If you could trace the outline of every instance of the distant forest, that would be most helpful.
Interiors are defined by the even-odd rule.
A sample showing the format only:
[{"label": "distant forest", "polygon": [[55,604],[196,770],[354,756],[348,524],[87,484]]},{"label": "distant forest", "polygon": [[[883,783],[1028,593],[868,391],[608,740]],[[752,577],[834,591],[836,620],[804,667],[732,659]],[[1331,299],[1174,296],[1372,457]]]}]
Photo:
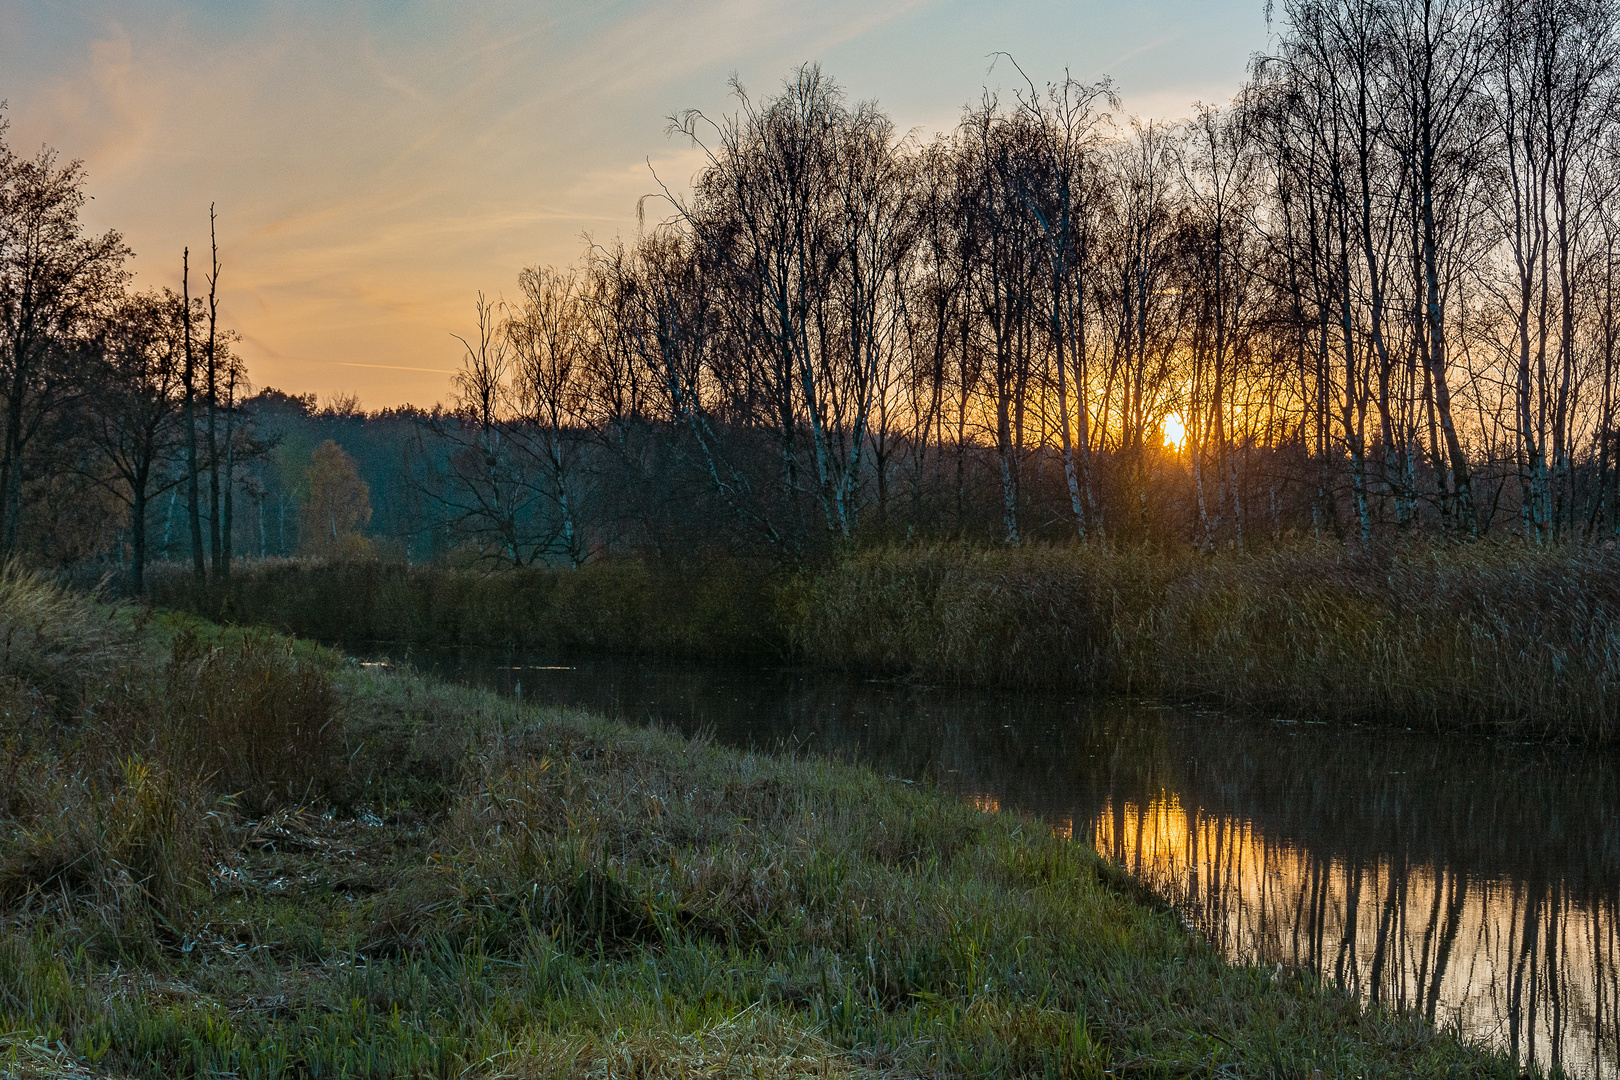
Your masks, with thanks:
[{"label": "distant forest", "polygon": [[1276,36],[1236,98],[1174,125],[1126,118],[1111,83],[1040,82],[1001,56],[995,69],[1015,89],[966,106],[954,130],[922,138],[807,65],[765,98],[736,87],[732,114],[678,113],[670,131],[707,155],[690,191],[663,187],[642,201],[637,236],[590,246],[575,267],[523,269],[511,299],[479,298],[464,330],[462,365],[441,408],[376,412],[271,390],[252,393],[215,304],[220,265],[187,269],[182,293],[130,291],[119,236],[85,236],[78,219],[86,182],[79,165],[0,152],[0,547],[49,565],[139,566],[150,558],[191,560],[199,577],[227,575],[232,557],[305,553],[568,566],[608,556],[693,557],[724,551],[798,564],[867,543],[956,538],[1003,544],[1103,537],[1226,549],[1314,534],[1359,546],[1405,536],[1514,536],[1531,543],[1613,537],[1620,528],[1620,310],[1620,4],[1610,0],[1282,0],[1273,13]]}]

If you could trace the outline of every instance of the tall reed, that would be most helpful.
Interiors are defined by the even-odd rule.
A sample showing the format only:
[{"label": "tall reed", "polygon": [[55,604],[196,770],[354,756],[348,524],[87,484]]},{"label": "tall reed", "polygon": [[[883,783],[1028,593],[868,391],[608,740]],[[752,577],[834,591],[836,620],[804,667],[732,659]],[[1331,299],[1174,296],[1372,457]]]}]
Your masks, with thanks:
[{"label": "tall reed", "polygon": [[152,602],[229,622],[262,625],[332,643],[390,642],[432,647],[505,647],[597,650],[691,658],[781,658],[772,594],[777,579],[769,568],[725,560],[701,564],[606,561],[574,570],[540,567],[486,570],[369,560],[274,559],[240,564],[227,584],[197,589],[185,567],[164,563],[152,569],[147,592]]},{"label": "tall reed", "polygon": [[817,575],[800,589],[790,615],[795,656],[813,663],[886,670],[946,681],[1003,686],[1071,686],[1107,692],[1142,692],[1254,711],[1600,742],[1620,736],[1620,558],[1607,549],[1576,547],[1542,550],[1478,546],[1357,555],[1329,545],[1302,545],[1254,554],[1207,555],[1099,546],[980,551],[953,546],[868,552]]},{"label": "tall reed", "polygon": [[576,571],[547,569],[488,572],[370,562],[273,561],[242,566],[227,588],[195,593],[177,571],[154,572],[153,596],[200,613],[349,644],[379,639],[421,646],[488,646],[645,654],[713,661],[796,662],[985,686],[1060,686],[1102,693],[1141,693],[1253,711],[1596,742],[1620,738],[1620,554],[1594,545],[1533,549],[1483,544],[1358,553],[1324,542],[1206,556],[1188,549],[1096,544],[1008,549],[949,544],[868,550],[823,567],[792,573],[721,561],[702,566],[608,561]]}]

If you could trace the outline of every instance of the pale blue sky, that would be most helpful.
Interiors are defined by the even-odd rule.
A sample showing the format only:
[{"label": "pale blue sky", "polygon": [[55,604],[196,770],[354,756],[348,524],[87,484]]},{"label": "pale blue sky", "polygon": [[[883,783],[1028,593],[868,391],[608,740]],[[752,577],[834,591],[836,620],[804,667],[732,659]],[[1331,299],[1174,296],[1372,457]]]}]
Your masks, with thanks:
[{"label": "pale blue sky", "polygon": [[1239,86],[1250,55],[1269,45],[1262,0],[1169,0],[970,3],[959,0],[838,0],[792,4],[747,0],[571,4],[368,1],[354,3],[0,0],[0,100],[8,100],[12,147],[28,152],[48,143],[89,168],[92,225],[122,229],[135,249],[139,284],[177,284],[181,247],[207,248],[207,203],[219,203],[225,316],[247,336],[243,349],[255,383],[307,392],[358,391],[368,406],[441,400],[460,351],[450,332],[466,330],[476,292],[509,293],[522,265],[575,261],[585,232],[602,239],[635,230],[635,200],[652,188],[647,159],[677,188],[690,178],[698,159],[664,132],[668,114],[693,106],[715,114],[729,108],[726,81],[734,71],[754,94],[767,94],[801,61],[816,60],[857,99],[877,99],[904,130],[946,127],[986,83],[1013,85],[1006,65],[987,72],[993,51],[1010,51],[1033,78],[1113,76],[1129,113],[1178,118],[1194,100],[1226,101]]}]

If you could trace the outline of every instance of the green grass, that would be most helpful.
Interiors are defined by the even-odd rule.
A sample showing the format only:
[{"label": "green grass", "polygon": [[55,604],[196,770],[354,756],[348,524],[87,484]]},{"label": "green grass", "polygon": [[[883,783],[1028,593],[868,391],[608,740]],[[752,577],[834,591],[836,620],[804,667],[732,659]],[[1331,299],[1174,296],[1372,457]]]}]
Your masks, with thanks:
[{"label": "green grass", "polygon": [[0,767],[16,779],[0,808],[0,1075],[166,1077],[1316,1076],[1515,1076],[1513,1063],[1429,1028],[1420,1018],[1363,1006],[1302,971],[1232,966],[1110,865],[1025,816],[981,813],[932,791],[817,758],[755,754],[576,714],[534,711],[485,693],[349,664],[330,652],[266,635],[104,608],[11,573],[0,580],[0,628],[9,701]]}]

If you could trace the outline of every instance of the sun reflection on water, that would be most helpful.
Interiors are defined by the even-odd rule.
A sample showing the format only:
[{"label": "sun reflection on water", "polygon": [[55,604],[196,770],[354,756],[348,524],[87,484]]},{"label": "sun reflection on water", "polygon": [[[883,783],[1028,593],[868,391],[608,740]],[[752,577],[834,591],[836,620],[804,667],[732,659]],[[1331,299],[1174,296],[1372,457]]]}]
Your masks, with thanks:
[{"label": "sun reflection on water", "polygon": [[1091,839],[1099,852],[1155,886],[1225,953],[1248,961],[1309,966],[1366,997],[1458,1027],[1464,1036],[1508,1046],[1520,1059],[1597,1076],[1620,1076],[1620,943],[1613,904],[1577,905],[1557,882],[1543,886],[1473,879],[1442,867],[1375,858],[1357,862],[1319,857],[1306,847],[1262,835],[1249,823],[1184,806],[1177,794],[1163,793],[1145,803],[1118,801],[1099,814]]}]

